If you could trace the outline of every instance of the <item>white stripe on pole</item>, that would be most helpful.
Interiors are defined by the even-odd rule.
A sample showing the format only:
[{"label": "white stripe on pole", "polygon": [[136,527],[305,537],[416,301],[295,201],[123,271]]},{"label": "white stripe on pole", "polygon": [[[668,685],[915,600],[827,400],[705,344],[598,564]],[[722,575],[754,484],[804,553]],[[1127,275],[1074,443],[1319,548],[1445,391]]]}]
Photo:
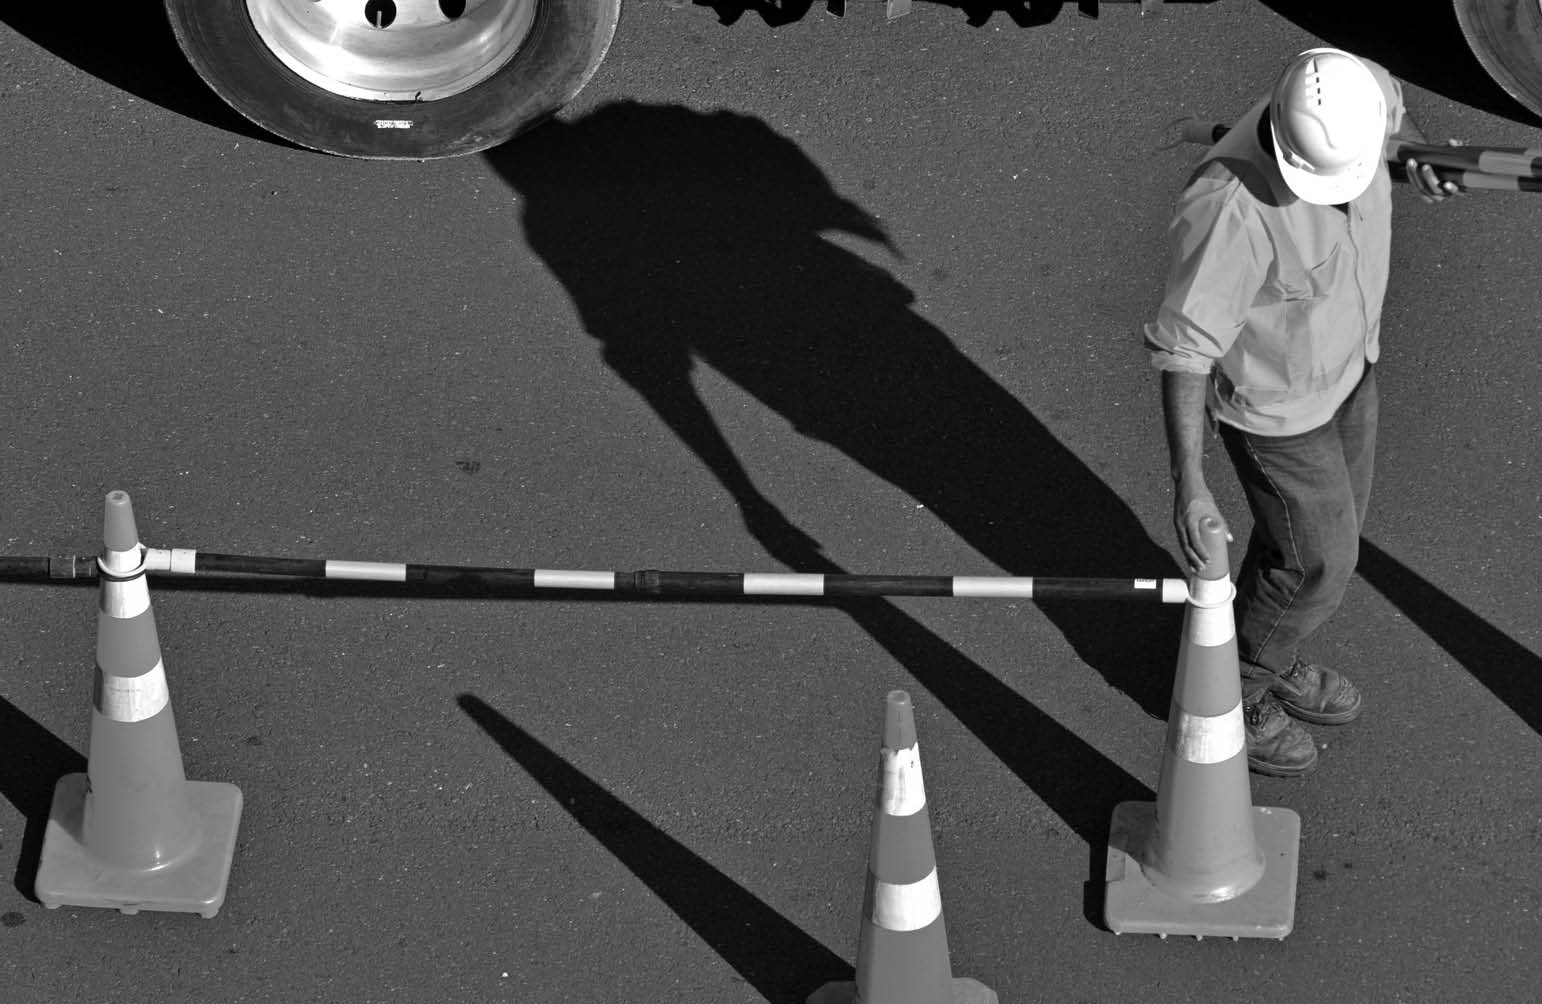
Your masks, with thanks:
[{"label": "white stripe on pole", "polygon": [[169,694],[162,661],[158,660],[150,670],[138,676],[124,677],[110,675],[98,667],[96,672],[94,702],[96,708],[104,717],[117,722],[138,722],[153,717],[169,704]]},{"label": "white stripe on pole", "polygon": [[1190,597],[1186,581],[1180,579],[1164,578],[1162,582],[1162,603],[1185,603],[1189,601]]},{"label": "white stripe on pole", "polygon": [[899,932],[918,930],[927,926],[940,916],[942,910],[937,872],[935,866],[926,877],[914,883],[902,884],[884,882],[869,874],[872,891],[872,923],[886,930]]},{"label": "white stripe on pole", "polygon": [[1176,708],[1171,732],[1173,752],[1189,763],[1210,764],[1225,762],[1245,749],[1245,731],[1241,701],[1232,710],[1217,716],[1193,715]]},{"label": "white stripe on pole", "polygon": [[879,805],[880,810],[889,816],[910,816],[924,808],[927,803],[917,744],[900,750],[881,749],[881,787]]},{"label": "white stripe on pole", "polygon": [[196,573],[196,550],[177,548],[172,549],[149,548],[145,549],[145,571],[162,571],[178,574],[192,575]]},{"label": "white stripe on pole", "polygon": [[998,597],[1031,599],[1033,595],[1033,579],[1029,577],[981,577],[959,576],[952,579],[952,592],[955,597],[978,597],[987,598]]},{"label": "white stripe on pole", "polygon": [[744,573],[743,578],[743,594],[751,595],[824,595],[824,576],[820,574],[778,573]]},{"label": "white stripe on pole", "polygon": [[533,573],[533,585],[538,588],[554,588],[604,590],[615,590],[615,572],[603,571],[561,570],[547,570],[535,569]]},{"label": "white stripe on pole", "polygon": [[325,564],[325,577],[329,579],[339,579],[402,582],[406,581],[406,565],[401,563],[327,560]]}]

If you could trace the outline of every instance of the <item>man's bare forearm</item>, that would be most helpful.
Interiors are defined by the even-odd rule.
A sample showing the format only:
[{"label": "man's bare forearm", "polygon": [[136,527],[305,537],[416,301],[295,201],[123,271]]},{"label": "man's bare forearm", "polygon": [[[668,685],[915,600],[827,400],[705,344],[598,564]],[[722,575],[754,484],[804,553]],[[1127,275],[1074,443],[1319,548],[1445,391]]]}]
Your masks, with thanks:
[{"label": "man's bare forearm", "polygon": [[1206,394],[1210,375],[1178,371],[1164,371],[1161,376],[1162,404],[1173,480],[1181,486],[1197,487],[1203,484],[1203,444]]}]

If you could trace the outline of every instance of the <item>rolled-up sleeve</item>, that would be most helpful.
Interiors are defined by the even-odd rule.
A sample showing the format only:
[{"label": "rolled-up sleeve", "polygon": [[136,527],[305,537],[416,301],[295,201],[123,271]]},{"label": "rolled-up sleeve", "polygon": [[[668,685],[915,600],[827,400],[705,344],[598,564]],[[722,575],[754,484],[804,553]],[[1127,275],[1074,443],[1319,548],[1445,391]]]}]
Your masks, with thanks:
[{"label": "rolled-up sleeve", "polygon": [[1235,182],[1207,175],[1196,179],[1183,196],[1169,230],[1171,263],[1164,297],[1155,322],[1145,325],[1144,338],[1153,365],[1159,370],[1206,373],[1231,349],[1261,286],[1265,271],[1263,245],[1267,240],[1258,221],[1250,221],[1235,197]]},{"label": "rolled-up sleeve", "polygon": [[1406,110],[1401,84],[1386,69],[1376,62],[1360,57],[1382,88],[1386,102],[1388,136],[1397,134],[1403,126]]}]

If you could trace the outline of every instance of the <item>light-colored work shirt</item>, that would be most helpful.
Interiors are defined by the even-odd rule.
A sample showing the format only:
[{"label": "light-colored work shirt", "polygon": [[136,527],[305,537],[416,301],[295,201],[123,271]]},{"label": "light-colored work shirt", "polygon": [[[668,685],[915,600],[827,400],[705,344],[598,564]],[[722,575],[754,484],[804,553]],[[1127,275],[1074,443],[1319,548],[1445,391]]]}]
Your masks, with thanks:
[{"label": "light-colored work shirt", "polygon": [[[1389,267],[1391,206],[1390,178],[1383,162],[1368,189],[1343,209],[1304,202],[1289,192],[1272,155],[1258,140],[1258,123],[1269,102],[1260,101],[1208,152],[1183,193],[1169,231],[1172,256],[1165,296],[1154,323],[1145,326],[1145,340],[1157,369],[1212,374],[1206,406],[1216,419],[1255,434],[1278,436],[1308,431],[1325,423],[1356,386],[1367,364],[1378,359],[1380,320]],[[1380,66],[1367,62],[1386,93],[1389,135],[1401,127],[1404,111],[1400,87]]]}]

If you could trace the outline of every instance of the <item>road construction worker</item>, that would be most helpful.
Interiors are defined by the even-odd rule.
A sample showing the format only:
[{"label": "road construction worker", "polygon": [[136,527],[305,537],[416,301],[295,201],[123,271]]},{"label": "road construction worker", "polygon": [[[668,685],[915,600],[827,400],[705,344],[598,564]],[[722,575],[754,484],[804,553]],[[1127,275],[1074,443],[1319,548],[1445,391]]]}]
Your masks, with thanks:
[{"label": "road construction worker", "polygon": [[[1388,138],[1424,142],[1405,110],[1400,86],[1382,67],[1337,49],[1315,48],[1291,58],[1272,89],[1209,150],[1180,197],[1169,235],[1172,253],[1164,300],[1143,334],[1161,378],[1162,404],[1175,489],[1173,522],[1183,559],[1196,572],[1207,560],[1198,526],[1207,516],[1221,516],[1202,470],[1206,416],[1232,461],[1252,513],[1253,528],[1236,581],[1235,614],[1249,765],[1256,772],[1289,778],[1311,771],[1318,757],[1313,738],[1296,720],[1322,725],[1347,724],[1361,713],[1362,695],[1343,673],[1308,660],[1299,647],[1336,611],[1354,569],[1372,478],[1378,408],[1375,372],[1390,248],[1391,180],[1383,155]],[[1407,161],[1403,171],[1425,201],[1440,201],[1457,192],[1427,165]]]}]

